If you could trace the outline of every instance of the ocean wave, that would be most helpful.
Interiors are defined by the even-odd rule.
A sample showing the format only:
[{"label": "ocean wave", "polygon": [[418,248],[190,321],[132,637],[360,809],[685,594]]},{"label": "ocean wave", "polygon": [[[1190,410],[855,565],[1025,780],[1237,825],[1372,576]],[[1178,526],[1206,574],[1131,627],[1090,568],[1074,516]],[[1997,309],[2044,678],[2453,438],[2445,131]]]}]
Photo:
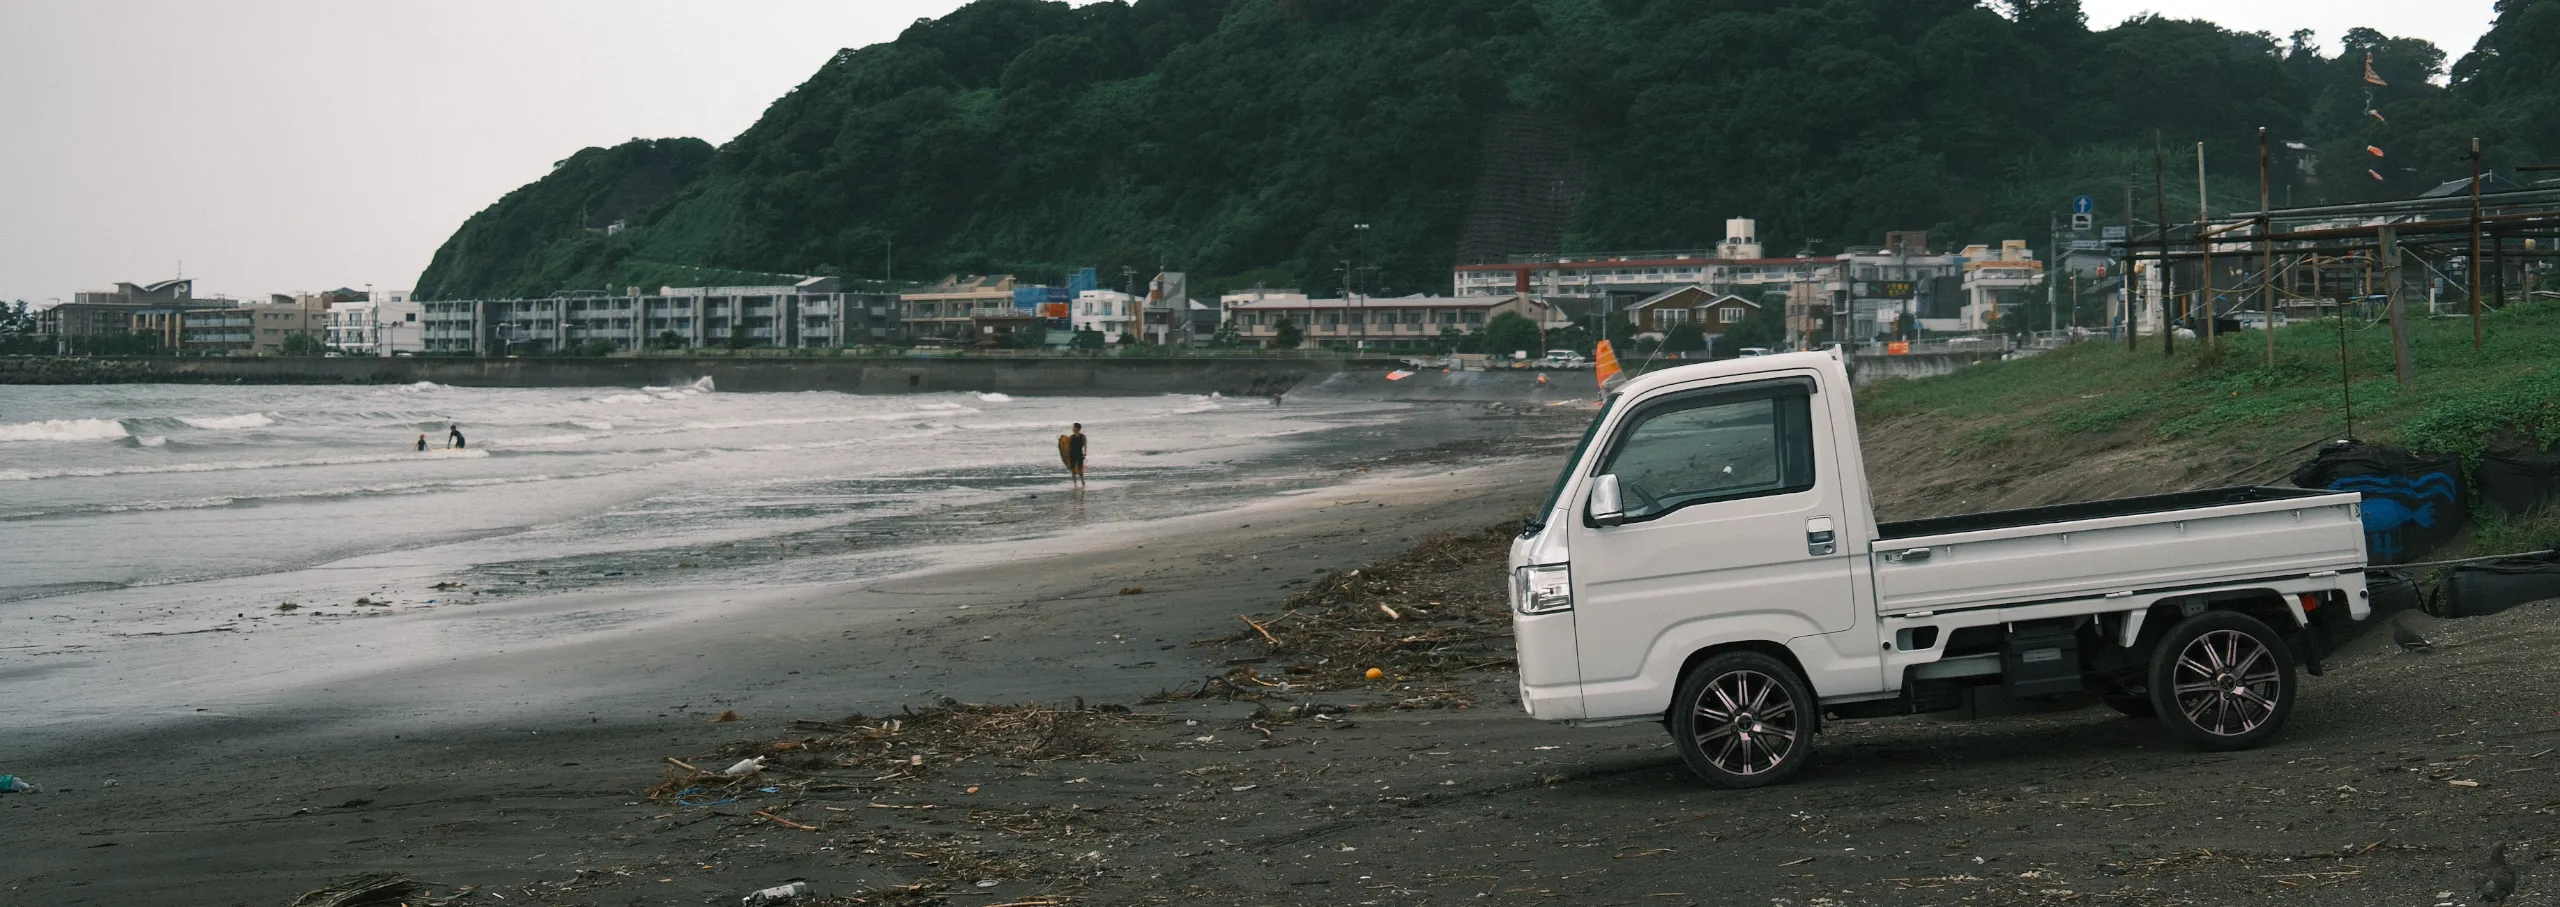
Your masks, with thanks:
[{"label": "ocean wave", "polygon": [[62,478],[86,478],[145,474],[188,473],[364,464],[426,459],[472,459],[488,457],[490,453],[482,449],[444,450],[438,449],[422,453],[406,452],[397,454],[277,460],[204,462],[123,467],[87,467],[44,470],[0,470],[0,481],[23,481]]},{"label": "ocean wave", "polygon": [[633,393],[631,394],[619,394],[596,398],[594,402],[604,404],[647,404],[655,402],[655,397],[646,393]]},{"label": "ocean wave", "polygon": [[0,513],[0,521],[16,521],[85,514],[148,512],[206,509],[272,501],[332,499],[421,494],[443,491],[590,478],[620,474],[612,472],[586,472],[555,475],[549,474],[509,477],[494,477],[445,481],[375,484],[238,496],[215,496],[187,499],[141,501],[84,505],[58,509]]},{"label": "ocean wave", "polygon": [[1007,394],[999,392],[979,392],[974,396],[981,401],[992,403],[1004,403],[1013,402],[1014,398]]},{"label": "ocean wave", "polygon": [[573,444],[588,440],[587,435],[565,434],[518,439],[507,439],[497,442],[508,447],[539,445]]},{"label": "ocean wave", "polygon": [[572,420],[569,425],[594,431],[611,431],[614,427],[613,423],[599,420]]},{"label": "ocean wave", "polygon": [[165,445],[168,440],[166,436],[158,436],[153,436],[141,437],[136,439],[138,445],[142,447],[160,447]]},{"label": "ocean wave", "polygon": [[199,429],[214,430],[236,430],[271,426],[275,421],[266,413],[249,413],[229,416],[177,417],[180,422]]},{"label": "ocean wave", "polygon": [[110,440],[126,437],[129,433],[121,422],[111,419],[70,419],[66,420],[50,420],[0,425],[0,442],[27,441],[57,441]]}]

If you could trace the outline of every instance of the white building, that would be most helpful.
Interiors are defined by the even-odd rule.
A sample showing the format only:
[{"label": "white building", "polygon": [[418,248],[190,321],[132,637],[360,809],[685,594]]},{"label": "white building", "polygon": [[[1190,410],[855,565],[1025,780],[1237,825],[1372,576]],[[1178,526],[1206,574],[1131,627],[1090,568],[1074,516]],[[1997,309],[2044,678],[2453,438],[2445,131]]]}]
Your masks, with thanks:
[{"label": "white building", "polygon": [[1103,334],[1106,343],[1120,343],[1125,335],[1134,330],[1139,320],[1143,299],[1128,293],[1110,290],[1083,290],[1077,294],[1071,313],[1071,329],[1075,331],[1097,331]]},{"label": "white building", "polygon": [[1811,285],[1822,299],[1843,287],[1838,259],[1827,257],[1767,258],[1756,232],[1756,221],[1748,218],[1727,219],[1724,239],[1711,249],[1612,253],[1564,256],[1519,256],[1505,262],[1458,265],[1453,271],[1453,292],[1459,296],[1534,294],[1542,297],[1569,300],[1593,300],[1607,295],[1629,301],[1693,285],[1755,299],[1770,292],[1797,294],[1797,287]]},{"label": "white building", "polygon": [[413,355],[425,349],[422,305],[411,301],[408,290],[372,291],[365,300],[335,303],[324,312],[327,347],[334,351],[354,356],[376,356]]},{"label": "white building", "polygon": [[2002,308],[2025,303],[2041,281],[2044,264],[2034,259],[2024,240],[2006,240],[1996,254],[1985,245],[1968,246],[1959,255],[1964,260],[1962,288],[1965,300],[1961,317],[1964,331],[1981,331],[1993,328]]}]

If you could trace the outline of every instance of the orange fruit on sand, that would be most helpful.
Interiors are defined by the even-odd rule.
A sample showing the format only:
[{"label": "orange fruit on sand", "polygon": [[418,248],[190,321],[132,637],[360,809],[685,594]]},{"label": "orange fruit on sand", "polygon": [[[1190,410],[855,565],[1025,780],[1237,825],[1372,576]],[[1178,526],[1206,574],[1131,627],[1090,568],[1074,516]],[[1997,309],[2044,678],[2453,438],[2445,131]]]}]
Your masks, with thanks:
[{"label": "orange fruit on sand", "polygon": [[1365,679],[1374,680],[1382,679],[1384,675],[1383,671],[1378,668],[1369,668],[1365,673]]}]

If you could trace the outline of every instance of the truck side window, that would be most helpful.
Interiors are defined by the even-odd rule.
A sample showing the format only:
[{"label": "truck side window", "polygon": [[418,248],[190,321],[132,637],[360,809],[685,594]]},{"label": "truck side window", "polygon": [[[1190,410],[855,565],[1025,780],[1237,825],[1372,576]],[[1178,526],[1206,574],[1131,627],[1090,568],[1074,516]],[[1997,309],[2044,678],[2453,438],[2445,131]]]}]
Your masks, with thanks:
[{"label": "truck side window", "polygon": [[1632,522],[1655,517],[1691,504],[1803,491],[1813,486],[1812,443],[1808,398],[1798,393],[1743,399],[1717,395],[1687,402],[1676,400],[1642,415],[1615,447],[1600,472],[1618,476],[1626,519]]}]

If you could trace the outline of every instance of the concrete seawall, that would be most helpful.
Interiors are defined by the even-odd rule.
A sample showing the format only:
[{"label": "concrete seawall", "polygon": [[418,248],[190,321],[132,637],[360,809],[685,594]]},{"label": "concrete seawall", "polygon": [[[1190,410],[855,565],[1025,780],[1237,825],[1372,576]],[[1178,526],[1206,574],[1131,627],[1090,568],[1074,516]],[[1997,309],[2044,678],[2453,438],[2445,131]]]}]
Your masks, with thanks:
[{"label": "concrete seawall", "polygon": [[612,387],[677,386],[709,376],[722,391],[832,391],[872,394],[979,391],[1026,395],[1130,395],[1213,392],[1244,397],[1289,392],[1311,380],[1350,373],[1383,375],[1397,364],[1387,360],[1208,358],[1204,359],[788,358],[611,358],[577,359],[316,358],[0,357],[0,384],[216,383],[223,384],[406,384],[424,381],[456,386],[505,387]]}]

